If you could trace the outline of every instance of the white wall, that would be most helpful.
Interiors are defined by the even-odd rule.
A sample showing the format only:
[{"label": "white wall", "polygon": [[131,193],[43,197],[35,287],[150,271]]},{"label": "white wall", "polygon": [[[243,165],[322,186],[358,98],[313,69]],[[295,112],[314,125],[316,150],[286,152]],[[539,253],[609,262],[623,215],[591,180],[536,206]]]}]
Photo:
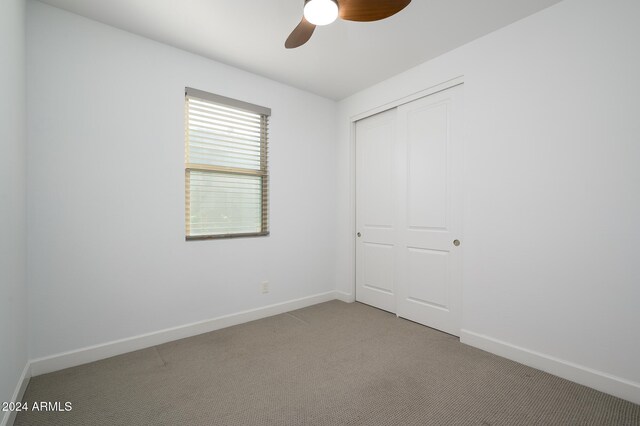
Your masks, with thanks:
[{"label": "white wall", "polygon": [[463,340],[625,397],[640,403],[640,263],[637,256],[640,245],[640,95],[639,2],[635,0],[568,0],[350,97],[340,103],[339,248],[337,255],[338,290],[353,293],[353,209],[349,187],[352,182],[349,117],[464,74],[466,114],[465,168],[464,253]]},{"label": "white wall", "polygon": [[[335,290],[335,179],[336,155],[335,102],[91,21],[37,2],[28,3],[29,188],[28,223],[31,325],[30,356],[38,358],[325,292]],[[271,227],[270,237],[184,242],[184,91],[185,85],[272,108],[270,137]],[[262,280],[270,280],[271,293],[262,295],[259,287]]]},{"label": "white wall", "polygon": [[27,363],[27,308],[26,257],[26,134],[25,73],[25,0],[3,0],[0,4],[0,180],[0,401],[10,401],[18,384],[21,375]]}]

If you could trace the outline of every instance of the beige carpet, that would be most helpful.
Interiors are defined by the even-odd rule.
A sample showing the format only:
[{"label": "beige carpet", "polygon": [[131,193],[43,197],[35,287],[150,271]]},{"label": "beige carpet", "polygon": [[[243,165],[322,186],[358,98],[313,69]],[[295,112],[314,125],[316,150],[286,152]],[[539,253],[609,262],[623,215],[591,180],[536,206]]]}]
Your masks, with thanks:
[{"label": "beige carpet", "polygon": [[350,304],[334,301],[292,312],[89,364],[33,378],[26,392],[25,401],[55,401],[72,403],[73,411],[60,413],[31,412],[18,414],[16,425],[481,425],[640,425],[640,406],[458,343],[458,339],[361,304]]}]

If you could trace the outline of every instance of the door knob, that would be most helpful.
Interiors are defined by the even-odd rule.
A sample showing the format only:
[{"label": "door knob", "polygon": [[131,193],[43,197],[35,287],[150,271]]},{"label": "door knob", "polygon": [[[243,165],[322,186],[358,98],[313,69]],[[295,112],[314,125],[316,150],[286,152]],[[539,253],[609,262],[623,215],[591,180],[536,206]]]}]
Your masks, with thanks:
[{"label": "door knob", "polygon": [[457,239],[456,238],[453,242],[454,246],[456,246],[456,247],[460,245],[460,241]]},{"label": "door knob", "polygon": [[359,231],[357,234],[357,237],[361,237],[361,233]]}]

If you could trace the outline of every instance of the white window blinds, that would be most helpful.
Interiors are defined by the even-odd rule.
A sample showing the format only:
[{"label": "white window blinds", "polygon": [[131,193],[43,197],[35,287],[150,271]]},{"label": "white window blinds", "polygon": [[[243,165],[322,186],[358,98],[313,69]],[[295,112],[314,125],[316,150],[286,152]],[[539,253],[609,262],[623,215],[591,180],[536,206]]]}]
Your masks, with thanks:
[{"label": "white window blinds", "polygon": [[185,114],[185,181],[186,239],[193,239],[268,235],[268,166],[267,149],[268,121],[270,109],[186,87]]}]

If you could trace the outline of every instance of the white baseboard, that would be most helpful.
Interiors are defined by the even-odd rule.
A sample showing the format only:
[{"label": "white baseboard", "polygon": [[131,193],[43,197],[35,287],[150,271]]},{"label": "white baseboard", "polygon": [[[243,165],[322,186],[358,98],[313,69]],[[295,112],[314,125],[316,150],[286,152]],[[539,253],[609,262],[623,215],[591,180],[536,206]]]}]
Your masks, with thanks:
[{"label": "white baseboard", "polygon": [[31,360],[31,376],[36,376],[96,361],[180,339],[197,335],[279,314],[336,299],[342,300],[341,295],[334,291],[328,292],[258,308],[172,328],[97,345],[37,359]]},{"label": "white baseboard", "polygon": [[336,299],[347,303],[351,303],[355,302],[355,298],[354,294],[340,291],[335,291],[335,297]]},{"label": "white baseboard", "polygon": [[524,348],[484,335],[467,330],[461,330],[460,342],[503,357],[595,389],[640,405],[640,384],[564,360]]},{"label": "white baseboard", "polygon": [[[12,396],[11,400],[6,402],[17,402],[22,400],[30,378],[31,378],[30,363],[28,362],[25,366],[17,384],[13,395]],[[12,426],[15,420],[17,413],[16,411],[6,411],[4,415],[0,421],[0,426]]]}]

